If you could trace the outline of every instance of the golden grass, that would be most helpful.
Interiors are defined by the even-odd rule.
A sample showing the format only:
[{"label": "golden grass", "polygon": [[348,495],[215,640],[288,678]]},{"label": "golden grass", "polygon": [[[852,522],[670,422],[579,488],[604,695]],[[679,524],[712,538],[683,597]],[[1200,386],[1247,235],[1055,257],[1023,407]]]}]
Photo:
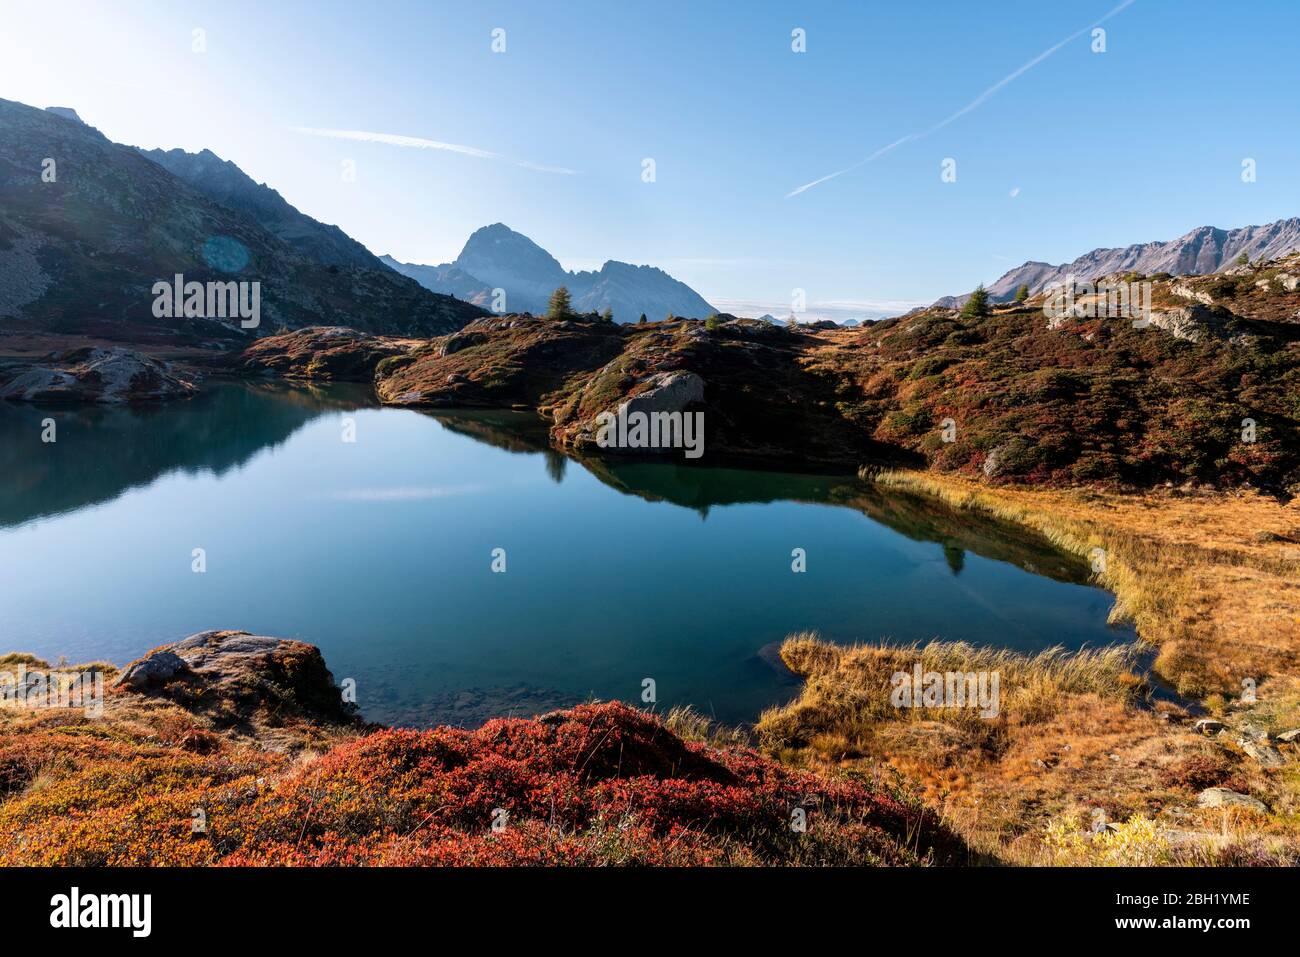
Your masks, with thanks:
[{"label": "golden grass", "polygon": [[[782,648],[782,658],[806,683],[794,702],[765,712],[756,728],[762,746],[791,763],[852,769],[888,765],[914,781],[974,849],[992,860],[1019,863],[1284,863],[1300,857],[1300,775],[1294,747],[1283,746],[1289,763],[1277,771],[1260,768],[1227,737],[1211,740],[1194,733],[1187,708],[1165,702],[1152,705],[1134,669],[1138,647],[1024,655],[949,642],[899,647],[838,647],[796,634]],[[1215,493],[1168,489],[1130,495],[1089,491],[986,487],[966,479],[897,471],[879,476],[878,481],[1034,529],[1059,548],[1094,561],[1097,582],[1117,595],[1113,617],[1134,622],[1142,642],[1157,650],[1153,671],[1189,700],[1206,698],[1234,727],[1249,723],[1275,733],[1300,725],[1300,508],[1251,492]],[[1003,705],[996,719],[981,718],[970,709],[896,708],[889,701],[890,676],[920,660],[925,671],[999,671]],[[1271,811],[1224,831],[1224,812],[1195,808],[1195,790],[1175,772],[1194,756],[1209,754],[1232,764],[1231,783],[1263,799]],[[1099,814],[1122,827],[1109,838],[1079,831]],[[1254,686],[1258,698],[1242,701],[1243,688]],[[1150,837],[1148,819],[1169,837]]]},{"label": "golden grass", "polygon": [[1097,581],[1117,596],[1114,619],[1133,621],[1142,640],[1160,649],[1154,671],[1184,695],[1200,698],[1214,692],[1237,697],[1247,678],[1259,685],[1274,675],[1300,673],[1300,503],[1285,504],[1255,492],[1191,492],[1167,489],[1129,495],[1077,489],[990,488],[962,478],[907,472],[882,473],[877,482],[939,498],[953,507],[976,510],[1034,529],[1060,549],[1094,560],[1098,548],[1105,560],[1097,565]]}]

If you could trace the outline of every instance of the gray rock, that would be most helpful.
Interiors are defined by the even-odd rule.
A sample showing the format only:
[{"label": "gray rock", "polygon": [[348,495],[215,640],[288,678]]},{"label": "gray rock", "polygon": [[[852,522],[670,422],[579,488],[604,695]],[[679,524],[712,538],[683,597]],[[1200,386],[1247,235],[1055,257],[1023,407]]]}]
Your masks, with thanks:
[{"label": "gray rock", "polygon": [[1202,807],[1214,807],[1237,806],[1249,808],[1265,814],[1268,810],[1266,805],[1261,801],[1251,796],[1238,793],[1224,787],[1214,787],[1203,790],[1198,796],[1198,805]]},{"label": "gray rock", "polygon": [[[204,631],[164,647],[129,665],[119,680],[138,692],[172,698],[183,705],[210,708],[234,705],[233,712],[247,717],[259,712],[272,712],[278,715],[305,714],[318,720],[352,722],[355,709],[344,703],[318,649],[298,641],[234,631]],[[166,685],[167,679],[185,673],[186,686]]]},{"label": "gray rock", "polygon": [[1196,721],[1194,727],[1197,732],[1206,735],[1211,735],[1223,730],[1224,726],[1222,722],[1211,718],[1204,718]]},{"label": "gray rock", "polygon": [[1290,744],[1300,742],[1300,728],[1286,731],[1281,733],[1276,736],[1277,741]]},{"label": "gray rock", "polygon": [[619,408],[618,413],[622,416],[635,412],[649,413],[662,412],[680,412],[693,403],[703,402],[705,381],[693,372],[679,371],[668,373],[659,373],[650,379],[652,386],[625,401]]},{"label": "gray rock", "polygon": [[141,690],[160,685],[188,670],[187,664],[180,656],[169,650],[157,650],[144,658],[138,660],[127,667],[118,678],[118,684]]},{"label": "gray rock", "polygon": [[1245,752],[1263,767],[1268,768],[1279,767],[1285,765],[1286,760],[1279,750],[1266,742],[1257,741],[1243,738],[1238,742]]},{"label": "gray rock", "polygon": [[1199,342],[1206,338],[1214,337],[1218,338],[1222,336],[1223,323],[1214,312],[1202,305],[1197,304],[1189,307],[1181,307],[1165,310],[1151,310],[1149,317],[1151,325],[1178,339],[1193,342]]}]

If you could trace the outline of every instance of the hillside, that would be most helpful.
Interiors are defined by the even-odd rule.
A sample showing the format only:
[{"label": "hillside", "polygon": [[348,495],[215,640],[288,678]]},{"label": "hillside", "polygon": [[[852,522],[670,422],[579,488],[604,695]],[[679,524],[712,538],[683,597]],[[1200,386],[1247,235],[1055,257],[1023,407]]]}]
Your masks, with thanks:
[{"label": "hillside", "polygon": [[[789,328],[748,320],[726,319],[711,334],[702,323],[682,321],[621,326],[581,319],[558,322],[517,316],[489,317],[379,364],[376,386],[382,402],[418,407],[525,406],[538,408],[550,419],[554,441],[573,450],[593,450],[595,417],[681,373],[698,377],[702,384],[707,454],[837,466],[922,465],[998,483],[1014,481],[1053,485],[1092,482],[1146,486],[1173,481],[1300,491],[1300,255],[1218,276],[1153,281],[1151,326],[1137,329],[1127,319],[1048,320],[1041,296],[973,318],[940,307],[858,328]],[[1243,439],[1246,419],[1255,433]]]},{"label": "hillside", "polygon": [[141,150],[142,154],[218,203],[246,215],[307,258],[327,266],[348,266],[379,270],[383,264],[361,244],[349,237],[337,226],[324,224],[300,212],[269,186],[257,183],[237,166],[206,149],[195,155],[179,149],[168,150]]},{"label": "hillside", "polygon": [[[319,248],[328,235],[339,250],[348,248],[346,239],[296,213],[268,190],[263,194],[224,190],[200,176],[216,200],[134,149],[116,144],[75,119],[0,99],[0,324],[6,328],[164,344],[181,344],[246,338],[254,332],[240,328],[238,319],[160,318],[154,315],[153,283],[182,274],[186,281],[243,281],[260,283],[261,333],[313,324],[345,324],[374,331],[438,334],[453,330],[483,313],[474,306],[429,291],[381,266],[328,264]],[[214,167],[224,181],[238,183],[242,174],[227,165]],[[203,168],[220,161],[200,155]]]}]

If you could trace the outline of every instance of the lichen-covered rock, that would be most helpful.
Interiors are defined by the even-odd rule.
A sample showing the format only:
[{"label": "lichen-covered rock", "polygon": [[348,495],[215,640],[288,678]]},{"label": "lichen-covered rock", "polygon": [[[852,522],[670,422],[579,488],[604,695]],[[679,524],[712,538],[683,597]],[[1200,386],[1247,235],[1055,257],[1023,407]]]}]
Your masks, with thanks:
[{"label": "lichen-covered rock", "polygon": [[1267,812],[1267,806],[1261,801],[1251,796],[1239,793],[1223,787],[1213,787],[1202,790],[1198,796],[1198,806],[1210,808],[1214,807],[1237,806],[1247,808],[1263,813]]},{"label": "lichen-covered rock", "polygon": [[1202,305],[1198,304],[1188,307],[1179,307],[1163,310],[1152,310],[1149,317],[1151,325],[1162,330],[1175,338],[1195,343],[1207,337],[1222,337],[1226,316]]},{"label": "lichen-covered rock", "polygon": [[93,403],[116,404],[156,402],[193,396],[197,390],[194,375],[180,371],[172,364],[126,348],[86,347],[52,355],[36,363],[21,369],[0,385],[0,399],[46,403]]},{"label": "lichen-covered rock", "polygon": [[205,631],[157,649],[126,667],[118,683],[137,692],[160,696],[231,722],[297,717],[332,723],[355,722],[355,708],[345,703],[317,647],[302,642],[235,631]]},{"label": "lichen-covered rock", "polygon": [[383,360],[404,354],[412,345],[411,341],[373,335],[346,327],[331,326],[306,328],[260,339],[238,354],[231,362],[239,371],[273,374],[288,378],[322,381],[344,381],[367,382],[374,380],[377,367]]}]

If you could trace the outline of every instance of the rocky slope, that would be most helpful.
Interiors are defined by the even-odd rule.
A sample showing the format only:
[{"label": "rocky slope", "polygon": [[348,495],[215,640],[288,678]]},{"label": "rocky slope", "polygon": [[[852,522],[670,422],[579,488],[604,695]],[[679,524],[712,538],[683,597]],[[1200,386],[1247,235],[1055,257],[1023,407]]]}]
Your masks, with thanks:
[{"label": "rocky slope", "polygon": [[655,267],[610,261],[597,271],[567,272],[552,255],[528,238],[499,223],[474,231],[455,263],[433,266],[403,264],[386,256],[382,259],[396,270],[419,281],[427,288],[490,308],[494,288],[506,291],[505,307],[511,312],[545,314],[552,291],[563,285],[570,290],[575,311],[602,313],[609,308],[618,323],[636,322],[642,313],[651,319],[661,319],[669,314],[702,319],[717,311],[688,286]]},{"label": "rocky slope", "polygon": [[376,388],[382,402],[414,406],[525,406],[538,408],[550,421],[556,443],[575,450],[592,449],[596,419],[684,372],[701,380],[703,397],[680,408],[705,413],[706,454],[849,466],[914,464],[1001,481],[1059,484],[1094,481],[1143,485],[1169,480],[1300,490],[1300,255],[1263,266],[1231,269],[1223,275],[1153,281],[1150,326],[1136,329],[1130,319],[1047,318],[1042,296],[974,318],[940,307],[858,328],[783,327],[728,318],[711,331],[702,323],[682,321],[620,327],[584,318],[560,322],[517,316],[487,318],[377,366]]},{"label": "rocky slope", "polygon": [[361,244],[352,239],[337,226],[324,224],[300,212],[268,185],[257,183],[237,166],[206,149],[196,154],[177,149],[168,150],[141,150],[142,154],[218,203],[248,216],[304,256],[327,266],[355,267],[374,270],[380,269],[383,264]]},{"label": "rocky slope", "polygon": [[[314,243],[294,235],[305,220],[279,209],[287,219],[277,224],[265,203],[256,210],[214,188],[215,199],[129,147],[118,145],[76,120],[0,99],[0,326],[158,344],[226,343],[277,330],[313,324],[343,324],[372,331],[435,334],[449,332],[483,313],[472,305],[433,294],[375,261],[371,266],[326,264]],[[238,319],[176,318],[155,315],[154,282],[171,280],[178,273],[188,282],[231,281],[260,283],[260,327],[244,329]],[[239,178],[223,167],[226,178]]]},{"label": "rocky slope", "polygon": [[[476,732],[443,727],[420,732],[361,727],[345,706],[318,651],[310,645],[234,632],[207,632],[154,651],[116,676],[111,666],[95,666],[109,679],[102,717],[91,717],[78,709],[0,709],[0,862],[11,865],[498,865],[903,864],[963,862],[964,846],[909,791],[864,777],[823,776],[790,769],[741,746],[719,748],[686,740],[652,715],[618,704],[591,704],[529,720],[492,720]],[[29,656],[0,657],[0,669],[49,668]]]},{"label": "rocky slope", "polygon": [[[1010,301],[1022,284],[1027,284],[1031,293],[1041,293],[1049,283],[1062,282],[1072,275],[1080,281],[1132,271],[1148,275],[1164,272],[1174,276],[1211,274],[1233,265],[1243,252],[1253,261],[1277,259],[1300,249],[1300,218],[1295,217],[1268,224],[1227,230],[1206,226],[1195,229],[1175,240],[1132,245],[1128,247],[1092,250],[1069,263],[1058,265],[1030,261],[1009,271],[986,288],[994,301]],[[969,297],[965,295],[945,297],[934,303],[934,307],[953,308],[961,306]]]}]

